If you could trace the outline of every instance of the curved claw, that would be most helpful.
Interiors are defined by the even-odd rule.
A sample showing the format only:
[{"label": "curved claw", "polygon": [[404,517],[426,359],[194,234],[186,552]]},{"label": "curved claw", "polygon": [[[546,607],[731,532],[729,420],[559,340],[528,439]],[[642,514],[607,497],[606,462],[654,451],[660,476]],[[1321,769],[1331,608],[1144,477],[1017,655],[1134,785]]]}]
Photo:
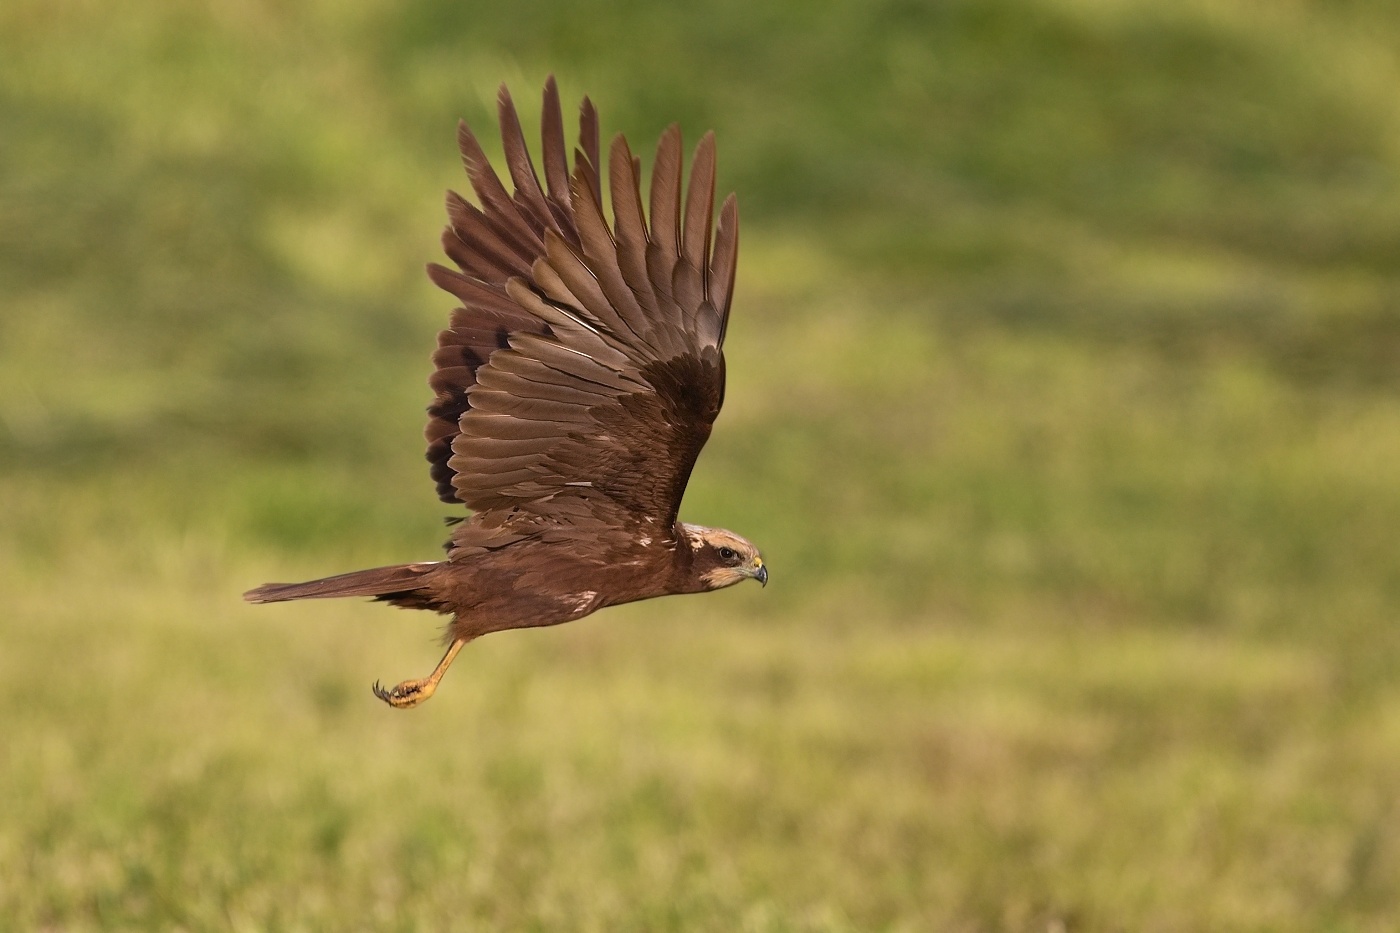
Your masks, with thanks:
[{"label": "curved claw", "polygon": [[372,689],[377,697],[394,708],[411,708],[425,701],[432,696],[436,688],[436,683],[430,679],[404,681],[387,690],[376,681]]},{"label": "curved claw", "polygon": [[467,638],[459,638],[454,640],[437,667],[429,677],[419,680],[406,680],[387,690],[377,681],[371,686],[375,696],[390,706],[397,708],[412,708],[427,700],[435,693],[438,683],[456,655],[467,642]]}]

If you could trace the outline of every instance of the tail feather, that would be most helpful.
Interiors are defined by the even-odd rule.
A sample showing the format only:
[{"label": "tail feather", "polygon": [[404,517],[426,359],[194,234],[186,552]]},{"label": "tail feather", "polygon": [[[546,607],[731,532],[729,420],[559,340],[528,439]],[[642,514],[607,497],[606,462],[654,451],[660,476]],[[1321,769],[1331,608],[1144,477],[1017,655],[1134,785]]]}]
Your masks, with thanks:
[{"label": "tail feather", "polygon": [[245,593],[243,598],[250,603],[266,603],[301,599],[364,596],[407,596],[421,585],[424,575],[437,564],[429,562],[390,566],[368,569],[301,583],[267,583]]}]

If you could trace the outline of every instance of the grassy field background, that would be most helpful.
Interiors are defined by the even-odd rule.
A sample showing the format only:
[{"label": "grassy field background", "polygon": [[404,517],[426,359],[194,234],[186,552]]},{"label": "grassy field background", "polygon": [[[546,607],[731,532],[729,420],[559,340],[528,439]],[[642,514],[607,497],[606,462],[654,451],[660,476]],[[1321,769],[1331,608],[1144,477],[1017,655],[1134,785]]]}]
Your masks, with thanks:
[{"label": "grassy field background", "polygon": [[[18,3],[0,9],[0,927],[41,930],[1395,930],[1400,910],[1400,8],[1388,1],[1094,0],[658,4],[394,2]],[[470,646],[428,706],[400,714],[373,700],[368,684],[424,675],[438,658],[433,617],[353,602],[249,608],[238,597],[250,585],[434,556],[444,533],[419,443],[430,347],[453,302],[428,284],[447,186],[464,187],[452,136],[458,116],[485,130],[503,79],[534,123],[538,87],[552,70],[570,102],[587,92],[642,152],[670,121],[719,134],[721,188],[740,192],[745,239],[729,346],[730,399],[685,500],[688,520],[733,527],[765,548],[774,585],[625,607],[558,630],[500,635]]]}]

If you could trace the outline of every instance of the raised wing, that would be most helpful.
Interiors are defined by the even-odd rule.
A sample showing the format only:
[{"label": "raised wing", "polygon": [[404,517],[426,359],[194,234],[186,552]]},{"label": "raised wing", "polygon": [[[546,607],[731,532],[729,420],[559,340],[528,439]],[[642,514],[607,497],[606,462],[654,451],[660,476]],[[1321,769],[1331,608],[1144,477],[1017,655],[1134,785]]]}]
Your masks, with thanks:
[{"label": "raised wing", "polygon": [[683,200],[680,132],[673,126],[660,137],[650,191],[650,226],[641,207],[640,164],[620,135],[612,142],[608,169],[613,225],[603,215],[596,111],[585,98],[572,175],[568,172],[557,89],[551,77],[544,91],[542,187],[523,139],[516,111],[504,86],[498,97],[504,149],[514,193],[508,193],[468,128],[460,127],[459,142],[480,209],[449,192],[445,249],[461,271],[429,267],[433,281],[463,301],[440,338],[431,384],[437,393],[427,430],[428,452],[441,498],[484,512],[523,509],[541,517],[585,514],[612,524],[648,519],[668,526],[674,521],[686,483],[722,403],[724,384],[722,347],[733,288],[737,250],[737,205],[732,195],[724,202],[712,241],[715,164],[713,136],[707,133],[697,148]]}]

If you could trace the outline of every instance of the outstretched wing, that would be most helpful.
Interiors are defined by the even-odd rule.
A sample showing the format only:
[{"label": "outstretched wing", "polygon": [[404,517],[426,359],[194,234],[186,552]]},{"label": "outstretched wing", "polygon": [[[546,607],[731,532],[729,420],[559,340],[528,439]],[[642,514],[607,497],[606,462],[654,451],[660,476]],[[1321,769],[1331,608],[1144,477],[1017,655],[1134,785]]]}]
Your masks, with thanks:
[{"label": "outstretched wing", "polygon": [[587,515],[614,525],[649,519],[667,529],[674,520],[689,476],[724,398],[724,364],[722,351],[737,258],[737,206],[732,195],[725,201],[712,237],[715,172],[714,136],[707,134],[697,148],[683,199],[680,132],[673,126],[660,137],[650,191],[650,226],[643,213],[639,162],[620,135],[612,142],[608,168],[613,224],[604,218],[596,112],[586,98],[581,111],[580,146],[569,174],[557,90],[551,77],[543,95],[543,187],[527,150],[513,104],[504,86],[498,96],[504,151],[515,193],[508,193],[468,128],[458,130],[462,153],[480,209],[450,192],[444,246],[461,271],[429,267],[434,282],[463,301],[440,338],[431,384],[437,393],[427,430],[428,454],[441,497],[483,513],[525,510],[541,518]]}]

